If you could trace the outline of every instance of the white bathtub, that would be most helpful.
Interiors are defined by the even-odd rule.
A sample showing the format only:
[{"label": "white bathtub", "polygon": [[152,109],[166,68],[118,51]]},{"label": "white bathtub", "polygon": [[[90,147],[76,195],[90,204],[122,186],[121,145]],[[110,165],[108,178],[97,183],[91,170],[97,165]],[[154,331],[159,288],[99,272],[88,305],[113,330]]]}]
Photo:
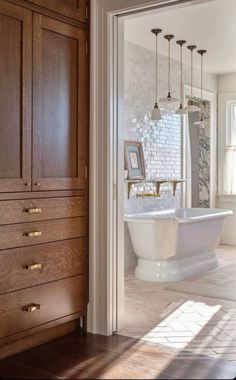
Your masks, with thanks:
[{"label": "white bathtub", "polygon": [[136,277],[142,280],[156,282],[174,282],[186,279],[212,269],[216,268],[218,264],[215,251],[219,244],[225,218],[228,215],[232,215],[232,211],[228,210],[212,209],[178,209],[176,210],[168,210],[141,214],[125,215],[125,221],[127,222],[133,245],[136,254],[138,258],[138,264],[135,271]]}]

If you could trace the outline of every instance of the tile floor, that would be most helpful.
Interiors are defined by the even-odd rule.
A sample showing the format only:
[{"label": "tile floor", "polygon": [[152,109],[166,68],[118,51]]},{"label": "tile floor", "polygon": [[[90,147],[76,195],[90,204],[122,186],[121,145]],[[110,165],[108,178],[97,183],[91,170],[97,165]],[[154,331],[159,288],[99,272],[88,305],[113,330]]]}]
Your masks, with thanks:
[{"label": "tile floor", "polygon": [[[180,355],[184,357],[203,356],[211,357],[236,362],[236,302],[220,298],[216,298],[206,297],[195,294],[187,294],[180,292],[166,290],[167,284],[158,284],[145,282],[135,279],[133,274],[128,274],[125,281],[125,315],[123,327],[119,333],[126,336],[137,338],[160,345],[163,349],[176,351]],[[220,246],[217,252],[219,263],[219,268],[227,267],[236,263],[236,247]],[[215,270],[190,280],[191,282],[201,283],[203,276],[206,284],[209,276],[209,284],[214,280],[220,283],[225,280],[219,270]],[[232,285],[235,284],[236,274],[236,264],[235,270],[230,272],[232,276]],[[225,286],[228,286],[229,291],[229,295],[233,293],[229,277]]]}]

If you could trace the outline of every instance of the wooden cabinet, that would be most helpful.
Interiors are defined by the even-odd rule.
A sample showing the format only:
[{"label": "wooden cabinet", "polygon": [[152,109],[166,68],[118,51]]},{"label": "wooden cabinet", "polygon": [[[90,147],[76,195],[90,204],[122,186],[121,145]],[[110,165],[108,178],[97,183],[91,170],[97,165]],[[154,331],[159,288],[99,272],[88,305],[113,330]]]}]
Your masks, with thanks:
[{"label": "wooden cabinet", "polygon": [[85,31],[35,13],[34,18],[34,84],[33,143],[33,187],[34,191],[43,190],[53,190],[78,189],[86,187],[87,139],[86,74],[86,38]]},{"label": "wooden cabinet", "polygon": [[30,191],[31,185],[31,115],[32,111],[31,104],[31,94],[32,52],[32,12],[16,6],[2,1],[0,3],[0,106],[0,192]]},{"label": "wooden cabinet", "polygon": [[[32,27],[32,12],[8,3],[0,1],[0,55],[1,59],[0,72],[0,90],[2,94],[0,98],[0,192],[35,191],[83,189],[87,188],[88,132],[88,85],[87,76],[86,31],[39,14],[33,14],[33,31]],[[32,68],[32,55],[33,57],[33,71]]]},{"label": "wooden cabinet", "polygon": [[86,329],[86,321],[88,298],[88,204],[88,181],[87,177],[88,157],[88,65],[87,42],[88,26],[85,15],[85,1],[55,0],[44,1],[36,0],[17,0],[17,5],[12,1],[0,0],[0,263],[2,269],[0,275],[0,347],[8,343],[7,353],[15,352],[14,342],[21,340],[18,346],[26,349],[30,346],[40,344],[40,332],[53,327],[53,333],[48,333],[48,337],[60,335],[62,325],[67,323],[75,328],[77,325]]},{"label": "wooden cabinet", "polygon": [[32,0],[32,2],[43,7],[51,10],[63,15],[79,21],[84,22],[86,21],[86,0]]}]

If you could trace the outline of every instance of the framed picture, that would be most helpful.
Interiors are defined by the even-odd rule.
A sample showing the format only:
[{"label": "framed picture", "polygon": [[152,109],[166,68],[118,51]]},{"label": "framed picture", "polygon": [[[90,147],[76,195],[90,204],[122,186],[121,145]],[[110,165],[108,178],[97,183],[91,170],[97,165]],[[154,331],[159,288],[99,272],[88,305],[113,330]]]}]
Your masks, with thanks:
[{"label": "framed picture", "polygon": [[125,141],[125,169],[128,170],[128,179],[146,179],[145,165],[142,145],[140,142],[132,141]]}]

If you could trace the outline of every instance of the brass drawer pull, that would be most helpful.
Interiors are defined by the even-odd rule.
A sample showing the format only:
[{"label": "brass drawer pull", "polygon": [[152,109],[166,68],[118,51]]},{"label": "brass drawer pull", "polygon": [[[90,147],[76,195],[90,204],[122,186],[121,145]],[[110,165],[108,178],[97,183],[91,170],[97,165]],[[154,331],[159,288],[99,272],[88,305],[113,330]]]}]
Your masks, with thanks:
[{"label": "brass drawer pull", "polygon": [[29,270],[29,271],[38,270],[42,268],[42,264],[37,263],[37,264],[28,265],[24,266],[24,269]]},{"label": "brass drawer pull", "polygon": [[29,237],[38,237],[42,236],[42,232],[38,231],[34,231],[32,232],[28,232],[24,234],[24,236]]},{"label": "brass drawer pull", "polygon": [[29,208],[25,210],[26,213],[31,214],[38,214],[42,212],[42,209],[40,208]]},{"label": "brass drawer pull", "polygon": [[41,309],[41,305],[37,304],[32,304],[30,305],[24,306],[23,309],[24,312],[32,313],[37,311]]}]

